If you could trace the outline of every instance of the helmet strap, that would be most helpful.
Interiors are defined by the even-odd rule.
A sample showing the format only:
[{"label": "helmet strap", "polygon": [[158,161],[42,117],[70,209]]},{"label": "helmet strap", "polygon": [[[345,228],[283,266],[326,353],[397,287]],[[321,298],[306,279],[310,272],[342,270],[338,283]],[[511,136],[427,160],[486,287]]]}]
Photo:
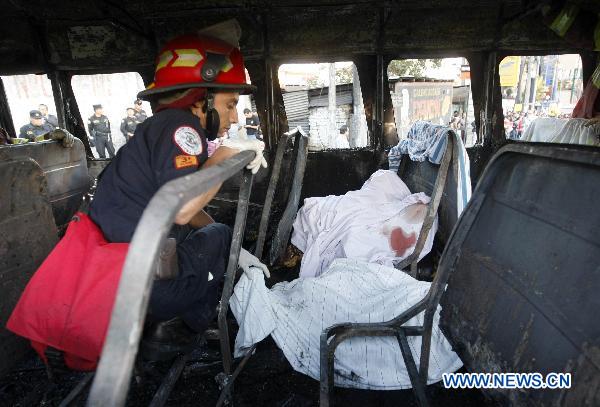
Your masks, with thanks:
[{"label": "helmet strap", "polygon": [[203,109],[206,115],[206,126],[207,136],[208,140],[213,140],[217,138],[220,125],[220,119],[218,111],[214,108],[214,95],[211,91],[207,91],[205,99],[205,103]]}]

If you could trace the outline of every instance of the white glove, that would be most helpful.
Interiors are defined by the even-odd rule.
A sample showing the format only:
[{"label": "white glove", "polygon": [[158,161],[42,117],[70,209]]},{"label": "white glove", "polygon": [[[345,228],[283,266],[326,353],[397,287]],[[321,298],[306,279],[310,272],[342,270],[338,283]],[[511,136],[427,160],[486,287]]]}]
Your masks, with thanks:
[{"label": "white glove", "polygon": [[253,255],[247,251],[245,249],[241,248],[238,262],[238,266],[244,270],[249,276],[250,267],[255,267],[261,269],[267,278],[270,278],[270,273],[267,266],[264,264],[257,258]]},{"label": "white glove", "polygon": [[246,168],[251,170],[253,174],[256,174],[261,166],[267,169],[267,162],[263,155],[263,153],[265,146],[263,142],[258,140],[248,140],[230,139],[228,138],[223,141],[221,145],[227,147],[240,151],[253,151],[256,153],[256,157],[248,164]]}]

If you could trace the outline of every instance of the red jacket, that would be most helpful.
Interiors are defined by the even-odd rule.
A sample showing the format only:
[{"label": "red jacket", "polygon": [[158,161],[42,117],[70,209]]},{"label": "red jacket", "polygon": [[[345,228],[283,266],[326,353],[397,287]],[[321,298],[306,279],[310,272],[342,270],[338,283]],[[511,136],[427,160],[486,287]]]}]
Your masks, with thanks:
[{"label": "red jacket", "polygon": [[128,243],[109,243],[105,240],[101,231],[86,214],[79,213],[69,225],[65,235],[35,273],[27,286],[7,323],[7,329],[30,340],[34,348],[45,362],[44,351],[48,345],[64,352],[66,366],[76,370],[95,370],[107,331],[122,269],[129,245]]}]

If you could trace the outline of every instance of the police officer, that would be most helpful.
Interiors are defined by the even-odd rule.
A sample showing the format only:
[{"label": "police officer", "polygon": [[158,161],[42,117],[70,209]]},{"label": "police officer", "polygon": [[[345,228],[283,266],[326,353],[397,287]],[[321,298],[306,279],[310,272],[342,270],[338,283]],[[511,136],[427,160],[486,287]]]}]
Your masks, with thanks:
[{"label": "police officer", "polygon": [[134,102],[135,118],[138,124],[144,122],[147,118],[148,117],[146,113],[142,108],[142,100],[138,99],[137,98]]},{"label": "police officer", "polygon": [[38,107],[43,117],[43,120],[45,124],[49,124],[50,125],[54,128],[58,128],[58,120],[56,116],[48,113],[48,106],[44,104],[40,104]]},{"label": "police officer", "polygon": [[112,139],[109,120],[103,113],[103,108],[101,104],[93,105],[94,113],[88,120],[88,130],[94,142],[100,158],[106,158],[105,150],[107,150],[110,158],[115,157],[115,151]]},{"label": "police officer", "polygon": [[39,110],[31,110],[30,113],[30,123],[25,125],[20,128],[20,132],[19,137],[22,138],[27,139],[30,141],[35,141],[35,138],[42,135],[48,133],[54,129],[51,125],[43,123],[43,116]]},{"label": "police officer", "polygon": [[[233,142],[218,148],[209,159],[207,141],[226,134],[231,125],[238,122],[236,107],[240,93],[249,93],[254,87],[246,83],[244,66],[240,50],[236,47],[215,38],[190,35],[177,38],[166,44],[160,55],[176,56],[192,50],[203,57],[194,63],[158,65],[155,72],[155,82],[138,95],[157,104],[154,115],[138,125],[131,140],[122,147],[100,177],[94,199],[90,208],[90,217],[98,225],[109,242],[129,242],[146,206],[159,188],[169,181],[215,165],[243,150],[256,151],[255,159],[247,166],[254,172],[267,165],[263,155],[264,144],[259,141]],[[177,214],[171,236],[176,239],[179,273],[175,279],[154,281],[150,299],[147,321],[151,321],[142,344],[142,352],[162,353],[179,352],[192,346],[198,333],[203,332],[215,316],[220,286],[223,280],[228,257],[231,235],[229,227],[215,222],[203,209],[219,190],[219,184],[186,204]],[[247,270],[252,266],[259,267],[267,274],[269,269],[247,251],[241,250],[239,266]]]},{"label": "police officer", "polygon": [[127,116],[123,119],[121,123],[120,129],[127,143],[133,136],[138,123],[135,117],[135,110],[132,108],[126,108]]}]

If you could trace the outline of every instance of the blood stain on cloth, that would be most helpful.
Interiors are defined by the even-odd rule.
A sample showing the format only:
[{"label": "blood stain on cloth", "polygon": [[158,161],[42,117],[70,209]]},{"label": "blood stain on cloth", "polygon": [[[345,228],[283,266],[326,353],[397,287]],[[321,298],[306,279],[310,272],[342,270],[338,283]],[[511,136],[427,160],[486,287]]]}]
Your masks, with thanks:
[{"label": "blood stain on cloth", "polygon": [[396,227],[391,231],[390,236],[390,244],[391,248],[395,251],[397,256],[402,257],[408,249],[414,245],[416,241],[416,235],[414,231],[409,235],[405,234],[402,228]]}]

